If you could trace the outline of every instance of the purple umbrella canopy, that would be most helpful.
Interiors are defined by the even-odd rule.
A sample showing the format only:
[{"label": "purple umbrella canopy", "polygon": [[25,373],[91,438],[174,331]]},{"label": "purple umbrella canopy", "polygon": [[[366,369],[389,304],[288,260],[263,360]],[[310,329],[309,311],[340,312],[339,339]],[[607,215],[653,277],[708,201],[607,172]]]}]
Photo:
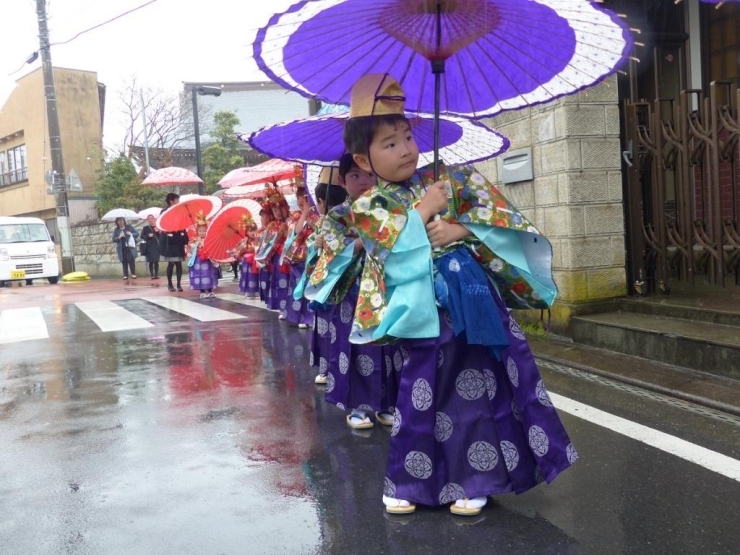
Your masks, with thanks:
[{"label": "purple umbrella canopy", "polygon": [[[344,154],[343,131],[344,125],[350,113],[346,110],[270,126],[251,134],[247,141],[254,149],[275,158],[325,166],[333,164]],[[440,158],[450,166],[481,161],[498,155],[508,149],[509,141],[499,133],[478,122],[460,117],[442,116],[439,123]],[[434,139],[434,116],[429,114],[407,114],[412,131],[420,150],[419,165],[424,166],[433,163]]]},{"label": "purple umbrella canopy", "polygon": [[[613,73],[628,55],[633,43],[628,26],[611,12],[586,0],[305,0],[295,4],[284,13],[274,15],[267,26],[259,31],[254,46],[254,56],[260,68],[272,79],[284,87],[328,102],[348,104],[352,85],[362,76],[369,73],[389,73],[399,81],[406,92],[406,110],[417,113],[447,113],[477,118],[492,116],[500,112],[549,101],[593,85]],[[435,81],[433,70],[439,77],[439,96],[435,99]]]}]

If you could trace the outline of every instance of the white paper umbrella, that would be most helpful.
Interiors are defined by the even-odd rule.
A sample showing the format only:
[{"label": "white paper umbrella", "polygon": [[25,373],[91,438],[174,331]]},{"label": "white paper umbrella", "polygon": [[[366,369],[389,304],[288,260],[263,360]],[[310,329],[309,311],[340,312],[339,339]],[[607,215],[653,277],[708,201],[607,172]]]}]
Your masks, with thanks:
[{"label": "white paper umbrella", "polygon": [[127,220],[136,220],[138,216],[137,212],[129,209],[121,208],[118,208],[111,210],[101,217],[101,221],[108,222],[114,222],[117,218],[121,217]]},{"label": "white paper umbrella", "polygon": [[138,218],[141,220],[145,220],[151,215],[156,218],[160,215],[162,211],[162,207],[150,207],[143,210],[138,213]]}]

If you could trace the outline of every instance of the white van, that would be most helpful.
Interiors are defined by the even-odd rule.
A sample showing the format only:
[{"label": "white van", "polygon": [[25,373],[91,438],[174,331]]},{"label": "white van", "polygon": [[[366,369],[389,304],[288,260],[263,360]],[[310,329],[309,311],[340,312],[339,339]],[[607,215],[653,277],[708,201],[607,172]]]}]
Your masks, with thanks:
[{"label": "white van", "polygon": [[0,217],[0,287],[8,281],[17,280],[24,280],[28,283],[37,278],[46,278],[50,284],[56,284],[59,279],[59,265],[56,250],[45,224],[42,219],[27,217]]}]

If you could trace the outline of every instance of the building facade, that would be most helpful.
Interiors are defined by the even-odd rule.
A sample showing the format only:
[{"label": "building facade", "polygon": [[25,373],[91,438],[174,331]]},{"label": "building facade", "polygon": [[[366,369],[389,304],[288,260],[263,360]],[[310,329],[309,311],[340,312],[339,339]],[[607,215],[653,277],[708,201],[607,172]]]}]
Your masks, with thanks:
[{"label": "building facade", "polygon": [[[51,170],[51,161],[43,76],[40,68],[18,79],[16,87],[0,110],[0,216],[32,216],[44,219],[57,241],[55,196],[50,193],[45,178],[46,172]],[[97,217],[95,191],[96,174],[101,167],[103,155],[102,137],[104,120],[105,88],[98,80],[95,72],[61,68],[54,68],[56,94],[65,177],[76,190],[69,191],[70,224]]]},{"label": "building facade", "polygon": [[[504,113],[485,122],[511,139],[511,152],[478,166],[549,237],[553,245],[553,266],[560,293],[553,314],[555,327],[566,330],[571,315],[605,309],[616,296],[666,294],[672,290],[698,296],[716,289],[740,287],[740,163],[738,119],[740,62],[740,4],[728,2],[720,7],[691,0],[605,0],[604,6],[624,15],[630,27],[640,29],[633,57],[620,73],[578,94],[541,106]],[[507,184],[505,175],[508,156],[531,156],[533,179]]]}]

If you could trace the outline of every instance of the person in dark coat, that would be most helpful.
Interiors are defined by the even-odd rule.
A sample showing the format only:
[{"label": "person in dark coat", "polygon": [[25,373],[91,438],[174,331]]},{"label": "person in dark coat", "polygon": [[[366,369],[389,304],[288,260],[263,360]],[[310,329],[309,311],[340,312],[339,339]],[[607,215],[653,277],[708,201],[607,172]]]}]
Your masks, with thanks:
[{"label": "person in dark coat", "polygon": [[[181,230],[171,233],[163,231],[160,235],[160,240],[159,244],[160,254],[164,261],[168,262],[167,269],[168,289],[172,292],[177,291],[182,292],[181,282],[182,274],[182,263],[185,258],[185,247],[188,243],[187,230]],[[175,193],[168,193],[165,200],[166,204],[165,211],[179,202],[179,195]],[[172,285],[173,271],[176,275],[176,279],[177,289]]]},{"label": "person in dark coat", "polygon": [[129,279],[129,272],[132,279],[136,279],[135,271],[136,245],[136,241],[140,234],[129,224],[127,224],[124,218],[118,217],[115,221],[116,227],[113,232],[112,237],[112,242],[116,244],[117,254],[123,268],[123,280]]},{"label": "person in dark coat", "polygon": [[147,220],[148,224],[142,229],[141,236],[144,247],[144,254],[147,262],[150,275],[152,280],[160,279],[158,273],[159,269],[160,251],[159,244],[161,233],[156,227],[156,218],[152,215],[148,215]]}]

